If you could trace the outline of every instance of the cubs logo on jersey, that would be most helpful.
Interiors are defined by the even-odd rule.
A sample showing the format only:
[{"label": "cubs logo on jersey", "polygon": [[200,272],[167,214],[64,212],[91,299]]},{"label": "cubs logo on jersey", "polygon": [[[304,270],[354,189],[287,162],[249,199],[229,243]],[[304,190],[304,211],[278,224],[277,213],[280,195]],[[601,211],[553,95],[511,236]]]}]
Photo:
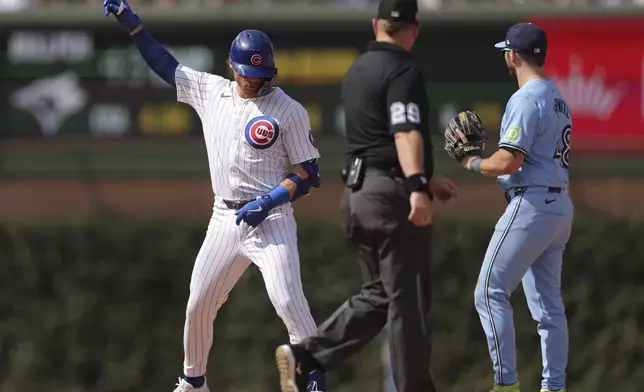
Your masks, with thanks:
[{"label": "cubs logo on jersey", "polygon": [[259,116],[250,120],[246,126],[245,131],[245,137],[248,144],[257,149],[265,149],[271,147],[276,141],[279,135],[279,126],[277,122],[273,117],[267,116]]}]

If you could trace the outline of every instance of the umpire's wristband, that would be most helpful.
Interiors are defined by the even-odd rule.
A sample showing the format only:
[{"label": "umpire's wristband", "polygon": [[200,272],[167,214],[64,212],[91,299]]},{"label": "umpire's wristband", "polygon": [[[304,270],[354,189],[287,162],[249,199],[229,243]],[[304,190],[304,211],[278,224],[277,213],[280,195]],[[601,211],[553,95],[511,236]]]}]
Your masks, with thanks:
[{"label": "umpire's wristband", "polygon": [[405,187],[410,193],[420,191],[425,192],[429,192],[429,181],[424,173],[417,173],[419,174],[414,174],[405,178]]}]

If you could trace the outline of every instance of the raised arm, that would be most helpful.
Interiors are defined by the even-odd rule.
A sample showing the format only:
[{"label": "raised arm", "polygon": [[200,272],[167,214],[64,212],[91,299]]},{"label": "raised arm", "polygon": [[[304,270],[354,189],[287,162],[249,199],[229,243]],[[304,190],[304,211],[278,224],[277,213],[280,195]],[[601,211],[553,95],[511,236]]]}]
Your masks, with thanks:
[{"label": "raised arm", "polygon": [[140,53],[143,58],[152,70],[160,77],[169,84],[174,87],[176,86],[175,79],[175,72],[179,63],[166,49],[155,40],[143,26],[139,17],[135,14],[126,0],[105,0],[103,4],[105,11],[105,15],[113,14],[116,18],[126,29],[130,34]]},{"label": "raised arm", "polygon": [[104,0],[105,15],[113,14],[129,33],[143,58],[151,69],[162,79],[177,90],[177,101],[188,104],[199,114],[200,118],[204,120],[205,109],[210,93],[226,79],[206,72],[197,71],[179,63],[177,59],[165,48],[154,39],[144,27],[140,19],[132,10],[126,0]]}]

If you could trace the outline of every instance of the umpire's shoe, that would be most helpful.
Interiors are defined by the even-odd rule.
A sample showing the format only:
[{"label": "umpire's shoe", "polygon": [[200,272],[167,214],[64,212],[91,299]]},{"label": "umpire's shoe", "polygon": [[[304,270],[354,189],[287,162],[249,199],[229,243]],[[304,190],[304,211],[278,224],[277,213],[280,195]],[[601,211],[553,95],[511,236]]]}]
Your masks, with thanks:
[{"label": "umpire's shoe", "polygon": [[311,360],[308,359],[302,349],[293,345],[281,345],[276,350],[276,362],[280,377],[280,387],[282,392],[326,392],[325,378],[323,372],[315,367]]}]

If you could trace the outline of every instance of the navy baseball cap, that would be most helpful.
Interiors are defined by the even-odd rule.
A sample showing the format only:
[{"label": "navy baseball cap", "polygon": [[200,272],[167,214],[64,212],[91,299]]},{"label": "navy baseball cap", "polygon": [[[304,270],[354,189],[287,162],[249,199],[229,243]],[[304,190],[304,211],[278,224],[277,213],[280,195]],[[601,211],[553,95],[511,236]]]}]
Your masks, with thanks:
[{"label": "navy baseball cap", "polygon": [[508,29],[505,40],[497,43],[495,47],[500,48],[505,51],[514,50],[522,53],[528,56],[545,58],[547,51],[547,38],[545,32],[538,26],[532,23],[527,23],[523,22],[514,25]]}]

